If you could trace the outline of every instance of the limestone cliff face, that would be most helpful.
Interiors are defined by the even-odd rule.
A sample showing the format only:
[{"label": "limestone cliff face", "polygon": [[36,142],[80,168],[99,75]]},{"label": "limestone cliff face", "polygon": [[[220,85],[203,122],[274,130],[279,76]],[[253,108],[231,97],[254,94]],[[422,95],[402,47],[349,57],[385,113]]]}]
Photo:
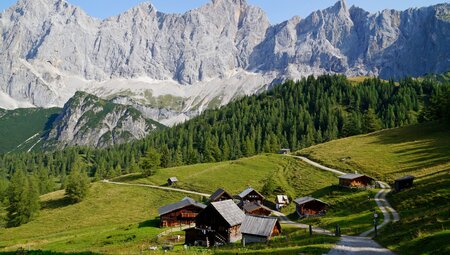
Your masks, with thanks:
[{"label": "limestone cliff face", "polygon": [[[265,13],[261,9],[247,4],[245,0],[214,0],[201,7],[182,14],[167,14],[159,12],[150,3],[141,4],[120,15],[103,20],[92,18],[82,10],[61,0],[21,0],[0,15],[0,107],[9,108],[36,106],[61,106],[78,91],[85,91],[104,98],[126,102],[139,108],[156,120],[171,123],[188,118],[211,106],[222,105],[239,96],[255,93],[266,88],[272,81],[328,73],[340,73],[352,76],[361,75],[379,75],[384,78],[400,78],[407,75],[419,76],[428,73],[438,73],[450,69],[450,4],[443,4],[424,8],[402,11],[387,10],[372,14],[356,7],[348,7],[345,1],[340,1],[330,8],[315,12],[305,18],[296,17],[277,25],[270,25]],[[161,100],[169,96],[174,100]]]},{"label": "limestone cliff face", "polygon": [[140,112],[130,106],[118,105],[83,92],[77,92],[75,96],[66,103],[62,111],[54,123],[53,127],[45,138],[45,146],[54,146],[58,147],[75,146],[105,147],[123,143],[143,138],[151,132],[161,126],[155,122],[145,119]]}]

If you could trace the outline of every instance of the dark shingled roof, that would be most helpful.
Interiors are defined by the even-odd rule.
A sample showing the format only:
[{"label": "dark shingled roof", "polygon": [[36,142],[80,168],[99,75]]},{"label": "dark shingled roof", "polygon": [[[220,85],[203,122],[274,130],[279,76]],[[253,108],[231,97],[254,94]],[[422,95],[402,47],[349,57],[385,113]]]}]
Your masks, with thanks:
[{"label": "dark shingled roof", "polygon": [[405,176],[404,176],[395,180],[396,181],[412,180],[410,179],[414,180],[415,178],[416,177],[409,175]]},{"label": "dark shingled roof", "polygon": [[234,200],[226,200],[224,201],[216,202],[212,202],[211,204],[215,209],[224,219],[229,225],[230,227],[238,225],[242,223],[244,219],[245,215],[241,210],[233,201]]},{"label": "dark shingled roof", "polygon": [[251,212],[261,208],[265,209],[269,211],[271,211],[270,209],[263,205],[256,203],[252,202],[250,203],[245,203],[243,206],[243,210],[246,212]]},{"label": "dark shingled roof", "polygon": [[357,178],[364,177],[364,176],[369,178],[372,179],[374,178],[361,174],[346,174],[338,177],[340,178],[338,179],[345,179],[352,180]]},{"label": "dark shingled roof", "polygon": [[224,194],[224,193],[228,195],[231,199],[232,197],[228,192],[227,193],[224,189],[220,188],[214,192],[210,197],[208,200],[209,201],[214,201]]},{"label": "dark shingled roof", "polygon": [[244,220],[241,226],[241,233],[244,234],[259,236],[266,237],[270,237],[274,228],[277,223],[278,219],[275,217],[267,217],[250,215],[246,215]]},{"label": "dark shingled roof", "polygon": [[250,194],[253,190],[254,191],[263,198],[265,197],[257,191],[250,187],[248,188],[239,194],[237,196],[242,199],[243,198]]},{"label": "dark shingled roof", "polygon": [[188,206],[195,206],[202,209],[206,208],[206,205],[202,204],[197,202],[191,198],[187,197],[185,197],[180,201],[176,203],[163,206],[158,209],[158,212],[160,216]]},{"label": "dark shingled roof", "polygon": [[321,200],[311,197],[307,196],[309,197],[303,197],[295,199],[294,202],[299,205],[300,205],[313,201],[317,201],[328,205],[329,204]]}]

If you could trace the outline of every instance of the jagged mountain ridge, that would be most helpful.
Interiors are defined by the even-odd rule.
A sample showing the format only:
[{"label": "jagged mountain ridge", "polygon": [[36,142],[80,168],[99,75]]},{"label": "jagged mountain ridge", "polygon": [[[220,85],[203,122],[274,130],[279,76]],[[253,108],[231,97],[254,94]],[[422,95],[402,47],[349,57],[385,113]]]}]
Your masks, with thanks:
[{"label": "jagged mountain ridge", "polygon": [[206,108],[224,105],[234,98],[264,90],[271,82],[288,78],[297,79],[311,74],[332,73],[342,73],[350,76],[365,75],[379,75],[384,78],[444,72],[450,68],[450,40],[449,3],[424,8],[401,11],[387,10],[372,14],[356,7],[348,8],[344,0],[337,2],[333,7],[313,13],[304,19],[295,17],[283,23],[272,26],[261,9],[247,4],[245,0],[214,0],[201,7],[182,14],[167,14],[159,12],[150,3],[143,3],[120,15],[103,20],[92,18],[79,8],[60,0],[21,0],[0,15],[1,44],[0,51],[0,107],[7,108],[38,106],[61,106],[77,91],[85,91],[115,102],[132,105],[140,110],[145,116],[169,125],[195,116]]},{"label": "jagged mountain ridge", "polygon": [[106,147],[131,141],[141,139],[153,131],[163,126],[152,120],[145,119],[139,111],[130,106],[115,104],[84,92],[76,92],[76,94],[67,102],[59,115],[54,122],[52,127],[48,132],[44,139],[43,146],[45,148],[53,147],[62,148],[68,146],[77,146]]}]

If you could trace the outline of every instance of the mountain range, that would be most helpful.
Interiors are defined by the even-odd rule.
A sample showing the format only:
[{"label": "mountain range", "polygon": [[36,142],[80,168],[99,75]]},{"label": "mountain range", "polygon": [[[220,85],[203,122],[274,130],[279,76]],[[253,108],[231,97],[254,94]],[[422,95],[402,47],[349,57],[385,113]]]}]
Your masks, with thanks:
[{"label": "mountain range", "polygon": [[214,0],[201,7],[182,14],[168,14],[160,12],[150,3],[143,3],[117,16],[101,20],[89,16],[81,9],[62,0],[21,0],[0,14],[0,108],[10,109],[32,107],[61,107],[78,91],[84,91],[115,103],[134,106],[146,117],[170,126],[197,115],[206,109],[222,106],[238,97],[260,92],[285,79],[298,79],[305,76],[326,73],[338,73],[350,76],[379,76],[386,79],[445,72],[450,69],[450,5],[446,3],[429,7],[410,9],[404,11],[386,10],[376,13],[370,13],[357,7],[348,7],[344,0],[327,9],[314,12],[306,18],[295,17],[279,24],[271,25],[264,11],[257,7],[249,5],[245,0]]}]

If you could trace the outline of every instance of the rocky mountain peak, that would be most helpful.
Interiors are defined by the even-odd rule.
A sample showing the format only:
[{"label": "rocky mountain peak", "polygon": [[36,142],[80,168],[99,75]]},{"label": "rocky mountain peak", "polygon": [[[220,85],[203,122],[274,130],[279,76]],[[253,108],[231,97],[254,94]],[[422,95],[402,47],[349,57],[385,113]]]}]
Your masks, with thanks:
[{"label": "rocky mountain peak", "polygon": [[89,16],[80,9],[61,0],[20,0],[16,5],[6,10],[0,18],[0,97],[8,99],[0,101],[0,106],[5,108],[31,106],[51,107],[63,105],[77,90],[83,90],[105,98],[120,98],[161,122],[170,118],[183,120],[201,112],[211,106],[223,105],[240,96],[255,93],[266,88],[271,84],[287,78],[296,79],[310,75],[317,75],[325,73],[341,73],[349,76],[370,75],[392,78],[441,72],[450,69],[449,8],[448,4],[405,11],[388,11],[371,14],[354,6],[349,9],[345,0],[338,1],[334,6],[314,13],[304,19],[296,18],[271,26],[264,11],[241,0],[211,0],[208,4],[182,14],[166,14],[158,12],[152,4],[144,3],[120,15],[101,21]]},{"label": "rocky mountain peak", "polygon": [[141,3],[140,3],[136,6],[132,8],[128,11],[125,13],[131,13],[138,14],[149,15],[156,14],[157,10],[154,5],[150,2],[143,2]]},{"label": "rocky mountain peak", "polygon": [[233,5],[243,6],[247,5],[247,4],[246,0],[212,0],[213,5],[222,5],[220,4]]},{"label": "rocky mountain peak", "polygon": [[84,92],[77,92],[64,106],[62,111],[55,121],[52,128],[46,136],[44,147],[61,147],[78,145],[82,146],[105,147],[144,138],[149,132],[162,127],[159,123],[144,118],[141,113],[132,107],[113,103]]}]

